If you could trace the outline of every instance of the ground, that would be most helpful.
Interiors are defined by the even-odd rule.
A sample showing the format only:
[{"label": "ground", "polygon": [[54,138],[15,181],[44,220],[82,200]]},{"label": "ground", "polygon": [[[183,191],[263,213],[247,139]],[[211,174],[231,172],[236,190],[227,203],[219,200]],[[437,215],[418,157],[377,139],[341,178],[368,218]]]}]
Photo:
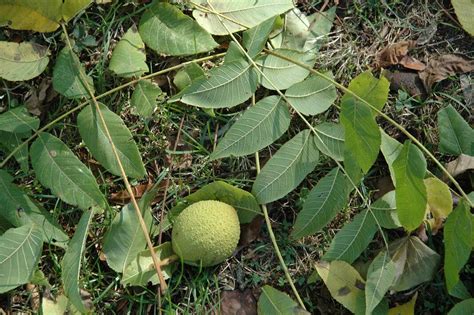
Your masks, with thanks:
[{"label": "ground", "polygon": [[[103,232],[113,219],[113,213],[106,213],[94,222],[88,239],[85,263],[82,273],[83,282],[98,313],[116,314],[133,313],[158,313],[159,304],[165,312],[173,310],[180,314],[216,314],[220,308],[220,297],[223,290],[248,289],[258,298],[261,286],[268,284],[280,290],[291,293],[271,244],[265,224],[255,223],[261,230],[251,242],[240,246],[233,257],[221,265],[200,270],[185,265],[169,283],[170,289],[158,302],[155,287],[139,288],[121,287],[119,278],[100,257]],[[138,145],[149,176],[153,180],[162,177],[169,178],[169,186],[153,206],[156,221],[182,197],[209,182],[222,179],[249,191],[256,174],[254,156],[210,161],[208,157],[219,137],[245,106],[216,112],[215,119],[199,109],[175,103],[161,105],[151,119],[144,120],[135,115],[129,103],[131,90],[125,89],[101,100],[121,116],[131,130]],[[375,69],[375,56],[385,45],[406,40],[417,40],[422,43],[413,50],[413,55],[422,61],[446,53],[457,53],[473,57],[474,42],[458,25],[449,1],[357,1],[329,1],[329,5],[339,2],[336,21],[328,40],[318,56],[316,68],[333,70],[337,81],[345,85],[358,74],[368,69]],[[307,283],[317,261],[339,228],[357,212],[358,201],[355,196],[350,208],[340,214],[323,232],[292,243],[287,236],[307,193],[335,163],[325,160],[298,188],[286,197],[269,205],[270,216],[279,246],[296,286],[311,314],[345,314],[344,308],[333,300],[322,282]],[[94,78],[98,95],[122,83],[106,69],[112,49],[127,29],[139,20],[145,1],[136,4],[115,1],[106,5],[95,5],[72,20],[67,26],[88,72]],[[452,77],[436,86],[432,95],[425,99],[414,98],[402,91],[391,93],[385,112],[395,118],[429,148],[437,147],[436,111],[451,103],[464,117],[469,117],[470,109],[466,107],[458,77]],[[75,126],[76,114],[54,125],[52,133],[60,136],[97,175],[102,190],[112,193],[125,189],[120,180],[101,170],[88,155]],[[434,280],[421,288],[416,308],[418,314],[444,314],[456,303],[446,292],[443,275],[439,273]],[[58,201],[31,176],[25,176],[22,180],[42,203],[46,204],[67,232],[72,235],[81,213]],[[57,295],[61,287],[59,262],[64,252],[55,246],[44,250],[40,266],[52,287],[45,294]],[[0,40],[35,40],[48,43],[54,57],[62,47],[61,31],[45,34],[21,32],[1,28]],[[33,312],[32,292],[20,288],[9,294],[0,295],[0,308],[14,312]],[[8,92],[8,98],[20,102],[52,72],[50,68],[46,73],[32,81],[20,84],[4,83],[3,90]],[[75,105],[56,97],[41,109],[41,121],[47,123]],[[364,188],[369,196],[381,188],[379,179],[389,174],[381,158],[376,172],[367,174]],[[148,62],[153,72],[182,62],[188,58],[160,57],[148,50]],[[260,154],[263,162],[303,126],[295,122],[287,135]],[[177,93],[172,83],[174,72],[154,79],[168,95]],[[310,13],[321,9],[324,1],[299,1],[298,6],[302,11]],[[471,258],[462,275],[467,279],[474,279],[474,262]],[[392,296],[390,304],[406,301],[412,292]],[[389,134],[401,141],[405,138],[387,124],[381,122]],[[442,252],[442,238],[435,236],[428,243]],[[328,119],[337,118],[335,110],[325,114]],[[170,231],[163,233],[162,241],[170,240]],[[374,249],[380,241],[380,236],[374,240]],[[0,104],[5,107],[5,97]],[[319,121],[317,115],[312,122]]]}]

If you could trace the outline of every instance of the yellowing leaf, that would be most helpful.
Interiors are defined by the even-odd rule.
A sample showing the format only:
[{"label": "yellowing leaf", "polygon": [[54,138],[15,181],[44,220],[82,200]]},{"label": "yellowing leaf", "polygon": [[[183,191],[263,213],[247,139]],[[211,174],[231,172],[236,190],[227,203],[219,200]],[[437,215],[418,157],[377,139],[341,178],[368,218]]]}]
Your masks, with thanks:
[{"label": "yellowing leaf", "polygon": [[55,30],[59,27],[59,22],[69,20],[93,1],[89,0],[0,0],[0,25],[8,25],[10,28],[20,30],[29,30],[41,32],[51,32]]},{"label": "yellowing leaf", "polygon": [[414,315],[415,313],[415,306],[418,293],[415,293],[415,294],[410,301],[404,304],[400,305],[397,306],[390,309],[388,315]]},{"label": "yellowing leaf", "polygon": [[[25,42],[21,43],[17,43],[0,41],[0,77],[10,81],[20,81],[32,79],[42,73],[48,64],[49,60],[48,56],[50,51],[45,47],[38,44]],[[1,11],[1,4],[0,6],[0,13]]]},{"label": "yellowing leaf", "polygon": [[396,292],[407,290],[424,282],[430,281],[434,276],[438,267],[440,259],[440,255],[427,246],[416,236],[410,236],[395,241],[389,245],[389,251],[396,270],[395,280],[394,281],[391,290],[398,291]]},{"label": "yellowing leaf", "polygon": [[451,2],[454,8],[456,15],[464,30],[468,32],[472,36],[474,36],[474,18],[473,20],[474,12],[474,4],[472,0],[452,0]]},{"label": "yellowing leaf", "polygon": [[432,177],[424,179],[424,183],[426,188],[427,194],[427,202],[428,210],[432,213],[435,218],[445,218],[452,212],[453,208],[453,202],[451,194],[448,186],[437,178]]},{"label": "yellowing leaf", "polygon": [[365,312],[365,282],[357,271],[349,264],[343,261],[333,261],[330,263],[323,261],[316,263],[316,269],[318,273],[331,293],[332,297],[353,313],[361,313]]}]

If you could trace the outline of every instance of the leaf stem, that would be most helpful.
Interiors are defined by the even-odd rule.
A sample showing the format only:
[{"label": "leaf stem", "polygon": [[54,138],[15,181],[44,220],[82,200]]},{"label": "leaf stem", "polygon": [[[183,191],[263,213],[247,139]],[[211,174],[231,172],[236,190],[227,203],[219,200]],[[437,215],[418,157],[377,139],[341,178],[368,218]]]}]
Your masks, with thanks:
[{"label": "leaf stem", "polygon": [[[282,268],[286,278],[298,302],[303,309],[306,310],[306,308],[295,286],[288,269],[283,258],[274,234],[269,216],[268,211],[266,204],[262,204],[261,206],[264,216],[267,229],[275,252],[278,258],[280,265]],[[260,173],[260,169],[259,154],[257,151],[255,155],[256,166],[257,174]]]},{"label": "leaf stem", "polygon": [[[102,124],[107,138],[120,170],[121,176],[128,192],[130,196],[144,236],[154,264],[157,273],[159,278],[161,292],[165,292],[167,289],[167,285],[162,274],[159,259],[156,254],[151,240],[149,231],[143,218],[141,210],[137,202],[121,161],[114,143],[104,117],[100,109],[99,104],[82,71],[79,65],[75,62],[78,69],[79,76],[92,100]],[[71,56],[72,58],[73,51],[65,25],[61,24]]]}]

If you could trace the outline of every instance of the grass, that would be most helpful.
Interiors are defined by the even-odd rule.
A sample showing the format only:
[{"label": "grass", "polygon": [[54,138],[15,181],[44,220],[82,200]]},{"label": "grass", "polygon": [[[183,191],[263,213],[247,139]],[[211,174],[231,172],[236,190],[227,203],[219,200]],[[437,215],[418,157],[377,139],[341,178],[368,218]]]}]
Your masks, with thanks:
[{"label": "grass", "polygon": [[[291,293],[273,250],[265,226],[255,241],[238,251],[235,257],[219,266],[202,270],[181,266],[169,282],[170,289],[161,299],[161,306],[156,297],[156,287],[138,288],[122,287],[116,273],[110,270],[101,256],[102,236],[120,207],[114,207],[94,221],[87,243],[86,257],[82,272],[83,284],[95,306],[97,313],[118,314],[123,312],[141,314],[158,314],[160,306],[164,314],[213,314],[219,310],[220,290],[252,288],[258,297],[260,287],[266,284]],[[202,110],[178,104],[161,104],[151,119],[138,119],[129,103],[131,89],[126,89],[100,100],[122,116],[138,145],[149,176],[154,179],[169,175],[167,199],[153,206],[154,217],[159,220],[162,209],[169,210],[178,199],[214,180],[223,179],[237,186],[249,189],[256,173],[254,157],[230,158],[210,162],[208,156],[219,138],[237,118],[238,109],[216,111],[216,117],[212,118]],[[317,61],[317,68],[333,70],[337,81],[345,85],[359,73],[372,67],[376,53],[389,43],[429,36],[436,24],[437,30],[427,44],[418,46],[414,54],[424,62],[430,56],[446,53],[459,52],[473,55],[473,45],[463,43],[468,38],[446,14],[449,2],[401,1],[341,1],[337,21]],[[284,260],[309,311],[313,314],[342,314],[346,311],[331,298],[322,282],[307,284],[307,280],[314,270],[314,262],[318,260],[338,230],[357,213],[358,200],[355,196],[349,208],[335,218],[333,222],[320,233],[292,243],[288,237],[296,216],[309,191],[334,165],[328,159],[293,192],[270,206],[270,217]],[[145,5],[115,1],[105,6],[94,6],[67,25],[87,71],[94,79],[97,95],[122,83],[107,70],[111,51],[124,32],[133,24],[137,24]],[[463,97],[457,78],[439,84],[435,94],[426,100],[413,99],[402,92],[392,93],[385,110],[431,149],[435,149],[438,140],[436,131],[436,111],[450,103],[467,117],[470,109],[463,106]],[[125,189],[120,180],[103,171],[87,153],[75,127],[75,114],[54,126],[52,132],[63,140],[93,171],[100,182],[100,189],[107,194]],[[71,236],[81,213],[56,199],[31,176],[25,176],[15,172],[14,162],[6,165],[11,174],[17,174],[17,181],[49,210]],[[417,312],[430,314],[447,311],[456,302],[446,294],[443,277],[439,274],[433,282],[423,285],[417,304]],[[44,249],[40,266],[51,286],[47,292],[54,297],[61,292],[60,273],[60,260],[64,251],[55,247]],[[32,312],[32,293],[20,288],[9,294],[0,295],[0,308],[18,312]],[[42,76],[28,83],[16,84],[4,83],[1,107],[9,107],[21,102],[28,91],[40,83]],[[27,34],[3,29],[0,39],[10,39],[18,36],[48,43],[54,57],[63,46],[61,32],[42,34]],[[147,50],[148,62],[151,72],[166,68],[184,60],[171,57],[163,58]],[[42,115],[43,124],[76,105],[57,98]],[[377,173],[367,175],[363,189],[364,195],[371,196],[377,191],[376,180],[388,172],[380,161]],[[171,83],[174,72],[155,79],[168,95],[176,92]],[[318,10],[324,1],[300,1],[300,7],[307,12]],[[261,153],[262,163],[278,149],[278,145],[273,145]],[[278,143],[283,143],[305,125],[296,124]],[[474,279],[472,263],[465,268],[464,277]],[[393,297],[393,303],[407,301],[408,295],[400,294]],[[336,110],[329,110],[324,119],[331,120],[337,119]],[[432,245],[440,251],[443,247],[435,236]],[[390,134],[403,138],[389,126],[383,125]],[[375,238],[373,248],[380,248],[380,241]],[[169,240],[169,233],[164,233],[163,241]],[[311,122],[315,123],[322,118],[313,117]],[[180,131],[180,122],[184,116],[184,123]],[[177,151],[172,149],[178,140]],[[182,135],[177,139],[178,129]]]}]

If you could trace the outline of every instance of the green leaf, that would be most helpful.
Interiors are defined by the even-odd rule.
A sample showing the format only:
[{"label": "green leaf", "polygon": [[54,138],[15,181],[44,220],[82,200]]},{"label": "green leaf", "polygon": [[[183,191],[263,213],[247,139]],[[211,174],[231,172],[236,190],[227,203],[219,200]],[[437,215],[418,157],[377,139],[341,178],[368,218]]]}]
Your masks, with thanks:
[{"label": "green leaf", "polygon": [[474,15],[474,6],[472,0],[450,0],[453,7],[457,17],[463,28],[467,32],[472,36],[474,36],[474,22],[472,18]]},{"label": "green leaf", "polygon": [[[294,108],[298,111],[306,115],[315,115],[325,111],[333,104],[337,97],[336,87],[330,82],[316,75],[312,75],[301,82],[293,85],[285,92],[285,96]],[[333,78],[332,72],[327,72],[326,75]]]},{"label": "green leaf", "polygon": [[344,141],[344,129],[342,125],[330,122],[324,122],[314,127],[317,134],[314,139],[317,147],[321,152],[328,156],[337,161],[344,161],[344,148],[345,150]]},{"label": "green leaf", "polygon": [[209,158],[216,159],[229,156],[244,156],[258,151],[273,143],[276,140],[281,137],[288,128],[291,120],[289,111],[285,102],[279,96],[269,96],[261,100],[245,111],[241,117],[231,127],[219,143]]},{"label": "green leaf", "polygon": [[391,288],[390,289],[398,292],[407,290],[425,282],[432,280],[437,270],[439,264],[440,258],[439,254],[434,251],[427,246],[416,236],[409,236],[397,240],[390,244],[389,245],[389,251],[396,270],[396,276]]},{"label": "green leaf", "polygon": [[444,227],[444,239],[445,253],[444,262],[445,264],[444,271],[446,279],[446,283],[449,294],[461,299],[465,299],[470,297],[470,295],[466,288],[462,283],[459,276],[461,270],[468,261],[470,257],[472,248],[471,237],[474,230],[472,222],[470,210],[465,202],[460,202],[456,209],[448,217]]},{"label": "green leaf", "polygon": [[[307,16],[299,8],[294,8],[294,9],[286,13],[283,31],[275,37],[273,38],[272,43],[274,47],[279,48],[285,48],[292,49],[300,51],[305,52],[304,47],[306,41],[309,35],[310,35],[309,30],[310,22]],[[275,45],[275,41],[279,41],[279,43]]]},{"label": "green leaf", "polygon": [[[345,129],[345,140],[346,148],[350,151],[364,173],[366,174],[375,161],[378,155],[381,142],[381,138],[379,129],[374,117],[374,112],[369,106],[357,98],[346,92],[341,101],[341,113],[340,120]],[[348,88],[359,97],[366,101],[377,109],[381,110],[387,100],[389,89],[389,81],[385,78],[377,79],[369,72],[364,72],[351,81]]]},{"label": "green leaf", "polygon": [[316,269],[327,287],[332,297],[350,311],[357,314],[364,312],[365,308],[365,293],[364,295],[365,282],[357,271],[349,263],[342,261],[336,261],[330,262],[322,261],[316,264]]},{"label": "green leaf", "polygon": [[421,151],[414,145],[410,141],[406,141],[398,157],[393,163],[393,168],[396,180],[396,204],[398,217],[403,227],[409,231],[415,230],[422,222],[425,216],[427,201],[427,195],[424,180],[427,166],[426,161]]},{"label": "green leaf", "polygon": [[[273,55],[268,55],[257,59],[256,64],[260,67],[263,74],[261,80],[263,86],[268,89],[273,90],[283,90],[288,88],[295,84],[304,80],[309,75],[310,71],[301,67],[294,63],[280,58]],[[309,53],[304,53],[293,50],[285,49],[275,49],[274,52],[304,64],[310,67],[314,66],[316,55]]]},{"label": "green leaf", "polygon": [[256,57],[263,49],[273,28],[276,19],[276,15],[243,32],[243,45],[247,50],[248,55],[252,58]]},{"label": "green leaf", "polygon": [[390,191],[384,195],[372,204],[371,207],[372,212],[380,225],[384,228],[391,229],[395,229],[401,227],[401,224],[398,218],[396,210],[396,195],[395,191]]},{"label": "green leaf", "polygon": [[146,63],[145,46],[134,24],[123,36],[112,52],[112,56],[109,65],[109,69],[119,76],[127,78],[132,77],[138,77],[149,71],[149,69]]},{"label": "green leaf", "polygon": [[[121,282],[122,285],[145,286],[150,282],[154,285],[159,284],[159,279],[151,257],[150,251],[147,248],[146,250],[139,252],[135,258],[127,265],[123,271]],[[157,256],[160,261],[173,255],[174,253],[170,242],[166,242],[153,248]],[[170,278],[175,265],[171,264],[162,267],[162,273],[165,280]]]},{"label": "green leaf", "polygon": [[444,183],[436,177],[432,177],[424,179],[424,183],[426,188],[427,194],[427,202],[429,211],[431,212],[434,218],[446,218],[452,212],[453,208],[453,201],[449,186]]},{"label": "green leaf", "polygon": [[326,176],[321,179],[315,187],[311,190],[306,199],[303,208],[297,217],[291,234],[291,238],[298,239],[318,232],[330,222],[336,215],[340,211],[345,207],[348,201],[349,184],[347,179],[340,169],[336,167],[329,172]]},{"label": "green leaf", "polygon": [[396,181],[395,174],[393,167],[393,163],[397,158],[402,150],[403,146],[402,144],[393,138],[388,135],[380,128],[381,136],[381,144],[380,148],[383,155],[389,168],[391,178],[394,185],[396,185]]},{"label": "green leaf", "polygon": [[[110,267],[117,272],[123,273],[128,264],[137,257],[138,253],[146,248],[146,239],[141,228],[136,211],[132,202],[123,207],[121,211],[115,215],[111,225],[104,238],[103,249],[104,254]],[[156,187],[144,194],[138,202],[145,223],[150,232],[154,221],[153,220],[150,209],[151,203],[156,195]]]},{"label": "green leaf", "polygon": [[373,216],[369,211],[365,210],[355,216],[351,222],[345,224],[341,230],[335,235],[327,252],[322,258],[327,261],[342,260],[352,264],[368,246],[372,240],[377,230],[377,226]]},{"label": "green leaf", "polygon": [[470,298],[460,302],[455,305],[448,313],[448,315],[463,315],[470,314],[474,313],[474,298]]},{"label": "green leaf", "polygon": [[140,116],[147,118],[151,116],[156,108],[158,96],[162,94],[161,89],[150,81],[148,80],[143,80],[138,82],[133,93],[130,101],[132,106],[136,108]]},{"label": "green leaf", "polygon": [[328,35],[333,25],[335,19],[336,13],[336,6],[330,8],[324,12],[317,12],[308,17],[310,23],[308,31],[309,31],[309,34],[304,45],[303,50],[306,51],[317,52],[326,41]]},{"label": "green leaf", "polygon": [[265,204],[280,199],[299,185],[309,173],[313,171],[319,160],[319,152],[316,147],[313,136],[309,130],[303,130],[281,147],[265,165],[257,176],[252,188],[252,192],[260,204]]},{"label": "green leaf", "polygon": [[[379,79],[375,78],[370,71],[365,71],[359,75],[350,82],[348,87],[350,91],[351,91],[360,98],[364,100],[371,105],[381,111],[387,101],[389,90],[389,81],[383,76]],[[354,103],[354,106],[358,106],[361,104],[365,104],[360,100],[349,93],[345,93],[341,101],[342,102],[347,102]],[[376,111],[372,110],[372,114],[376,115]]]},{"label": "green leaf", "polygon": [[455,155],[465,154],[473,156],[474,154],[474,131],[456,110],[455,108],[450,105],[438,111],[438,124],[440,141],[439,144],[439,151],[445,153]]},{"label": "green leaf", "polygon": [[187,87],[188,86],[195,80],[205,74],[202,68],[197,64],[193,62],[185,66],[178,71],[175,76],[173,82],[180,91]]},{"label": "green leaf", "polygon": [[0,3],[0,26],[7,25],[12,29],[23,30],[30,30],[40,32],[51,32],[57,29],[62,21],[67,22],[79,12],[88,6],[93,1],[89,0],[44,0],[40,1],[24,0],[1,0]]},{"label": "green leaf", "polygon": [[74,154],[61,140],[48,133],[41,133],[32,145],[30,152],[32,165],[38,179],[45,187],[51,189],[52,193],[65,202],[83,209],[87,209],[96,205],[102,208],[106,207],[107,203],[97,184],[95,177],[92,173]]},{"label": "green leaf", "polygon": [[207,9],[205,11],[197,7],[193,12],[193,16],[200,25],[210,33],[216,35],[226,35],[230,32],[232,33],[244,30],[247,28],[251,28],[274,16],[281,14],[293,8],[293,2],[290,0],[260,0],[256,2],[252,0],[230,1],[216,0],[201,0],[196,2]]},{"label": "green leaf", "polygon": [[[106,135],[106,131],[95,106],[86,106],[78,116],[77,121],[78,128],[82,138],[94,157],[108,170],[117,176],[121,176],[119,166],[108,139]],[[104,118],[106,126],[110,133],[113,142],[117,150],[118,155],[123,166],[125,173],[132,178],[143,178],[146,172],[136,145],[129,130],[119,116],[114,113],[103,104],[99,103],[99,109]]]},{"label": "green leaf", "polygon": [[261,214],[261,210],[254,196],[250,193],[242,189],[233,186],[223,181],[216,181],[204,186],[195,192],[186,197],[183,202],[174,207],[171,211],[172,215],[177,215],[188,206],[196,202],[207,200],[217,200],[229,204],[235,208],[239,217],[239,222],[242,224],[250,223],[256,215]]},{"label": "green leaf", "polygon": [[0,221],[5,221],[15,227],[18,227],[29,224],[33,222],[41,232],[43,241],[50,243],[52,243],[54,239],[56,241],[55,245],[61,246],[68,241],[68,237],[59,226],[51,217],[47,211],[37,205],[20,189],[16,185],[12,183],[13,179],[7,172],[0,170],[0,191],[4,192],[0,196],[0,203],[2,206],[2,210],[0,213]]},{"label": "green leaf", "polygon": [[[78,98],[89,97],[87,86],[94,93],[94,87],[92,78],[86,74],[84,69],[75,53],[66,47],[59,52],[53,71],[53,85],[54,89],[65,97],[74,99]],[[86,82],[82,81],[86,79]]]},{"label": "green leaf", "polygon": [[[28,138],[31,134],[31,132],[21,133],[12,133],[8,132],[0,131],[0,151],[4,151],[8,153],[12,152],[15,149],[23,143],[23,139]],[[23,145],[14,155],[15,160],[19,163],[22,171],[27,174],[29,170],[29,151],[27,145]]]},{"label": "green leaf", "polygon": [[18,228],[10,229],[0,236],[0,293],[4,293],[19,286],[28,282],[32,276],[37,266],[42,250],[43,245],[42,240],[42,233],[38,226],[34,224],[28,224]]},{"label": "green leaf", "polygon": [[20,106],[9,110],[1,114],[0,115],[0,130],[3,131],[13,133],[25,133],[37,130],[39,126],[40,122],[38,118],[29,114],[25,106]]},{"label": "green leaf", "polygon": [[389,255],[386,251],[383,251],[378,254],[369,267],[365,291],[366,309],[366,314],[370,315],[376,307],[382,300],[385,294],[389,289],[395,278],[395,267]]},{"label": "green leaf", "polygon": [[41,74],[45,69],[49,63],[49,59],[48,55],[50,54],[48,48],[35,43],[31,43],[27,42],[19,43],[0,41],[0,77],[9,81],[20,81],[29,80]]},{"label": "green leaf", "polygon": [[208,73],[208,77],[202,77],[197,79],[189,86],[170,100],[170,102],[176,101],[180,101],[187,104],[207,108],[228,108],[240,104],[250,98],[257,88],[257,75],[251,65],[245,61],[241,60],[225,64],[221,66],[213,68]]},{"label": "green leaf", "polygon": [[139,27],[140,34],[147,46],[160,54],[171,55],[191,55],[209,51],[218,46],[211,36],[192,19],[183,13],[176,7],[168,3],[163,3],[155,2],[148,6],[140,20]]},{"label": "green leaf", "polygon": [[261,315],[271,314],[288,315],[300,315],[309,314],[309,313],[301,309],[297,303],[290,298],[287,294],[280,291],[268,285],[262,286],[262,292],[259,298],[258,303],[258,314]]},{"label": "green leaf", "polygon": [[85,254],[85,246],[90,224],[94,214],[94,210],[89,210],[84,212],[78,224],[73,237],[70,242],[68,247],[61,262],[62,274],[61,276],[65,294],[69,299],[73,306],[81,313],[87,313],[88,311],[82,300],[80,290],[80,279],[81,261]]},{"label": "green leaf", "polygon": [[241,60],[247,60],[245,55],[241,50],[239,46],[233,41],[231,41],[224,57],[224,64],[233,62]]}]

